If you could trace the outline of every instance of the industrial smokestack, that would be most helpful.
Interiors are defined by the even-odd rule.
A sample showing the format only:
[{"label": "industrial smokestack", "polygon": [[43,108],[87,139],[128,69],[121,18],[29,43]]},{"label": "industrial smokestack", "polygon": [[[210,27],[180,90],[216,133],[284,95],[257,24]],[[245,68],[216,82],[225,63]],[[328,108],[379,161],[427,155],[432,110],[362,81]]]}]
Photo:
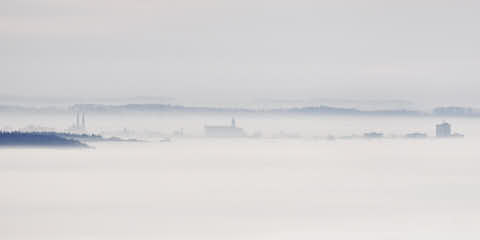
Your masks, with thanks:
[{"label": "industrial smokestack", "polygon": [[86,129],[85,119],[85,115],[83,112],[82,114],[82,129]]}]

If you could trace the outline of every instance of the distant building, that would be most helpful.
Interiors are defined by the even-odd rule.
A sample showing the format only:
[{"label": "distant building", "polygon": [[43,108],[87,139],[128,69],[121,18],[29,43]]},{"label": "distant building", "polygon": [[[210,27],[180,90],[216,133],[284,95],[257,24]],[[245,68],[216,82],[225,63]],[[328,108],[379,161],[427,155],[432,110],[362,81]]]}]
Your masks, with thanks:
[{"label": "distant building", "polygon": [[178,136],[179,137],[184,136],[184,132],[183,128],[180,128],[182,129],[176,130],[173,132],[173,136]]},{"label": "distant building", "polygon": [[282,131],[278,132],[280,133],[276,133],[271,136],[274,138],[300,138],[301,136],[300,134],[296,133],[290,133]]},{"label": "distant building", "polygon": [[236,127],[236,123],[234,118],[232,118],[232,121],[230,126],[215,126],[209,125],[205,126],[205,133],[207,137],[245,137],[246,135],[242,128],[240,128]]},{"label": "distant building", "polygon": [[464,138],[464,135],[459,133],[454,133],[450,136],[452,137],[457,138]]},{"label": "distant building", "polygon": [[364,138],[372,139],[377,138],[383,138],[384,136],[384,134],[383,133],[371,132],[370,133],[366,133],[364,134]]},{"label": "distant building", "polygon": [[448,137],[452,136],[451,129],[451,125],[449,123],[445,122],[444,123],[436,125],[436,137]]},{"label": "distant building", "polygon": [[416,132],[414,133],[410,133],[405,135],[406,138],[416,139],[421,138],[426,138],[428,137],[426,133],[420,133]]}]

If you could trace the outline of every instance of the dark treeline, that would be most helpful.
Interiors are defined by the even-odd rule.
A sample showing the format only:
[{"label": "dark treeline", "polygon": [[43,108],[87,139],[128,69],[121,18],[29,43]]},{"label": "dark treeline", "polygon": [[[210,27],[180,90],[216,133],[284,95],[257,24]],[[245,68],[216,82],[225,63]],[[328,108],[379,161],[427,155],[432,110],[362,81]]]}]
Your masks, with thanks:
[{"label": "dark treeline", "polygon": [[73,139],[84,142],[143,142],[142,140],[134,139],[125,139],[117,137],[105,137],[101,135],[97,134],[80,134],[64,132],[46,132],[46,133],[64,138],[71,139]]},{"label": "dark treeline", "polygon": [[75,139],[65,138],[52,133],[30,132],[21,132],[16,131],[12,132],[0,132],[0,146],[27,146],[50,147],[87,147],[89,146]]}]

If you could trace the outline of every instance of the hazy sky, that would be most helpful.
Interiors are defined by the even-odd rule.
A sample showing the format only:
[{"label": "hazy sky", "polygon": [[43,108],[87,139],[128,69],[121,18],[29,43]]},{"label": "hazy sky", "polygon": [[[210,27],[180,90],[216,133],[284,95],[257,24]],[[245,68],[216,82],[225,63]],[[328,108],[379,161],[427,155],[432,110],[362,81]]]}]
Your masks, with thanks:
[{"label": "hazy sky", "polygon": [[156,95],[193,99],[200,98],[311,98],[398,99],[460,103],[480,103],[480,30],[480,1],[405,0],[401,1],[359,0],[312,1],[250,0],[236,1],[202,0],[149,1],[105,0],[2,0],[0,4],[0,94],[18,95],[103,96],[119,97],[123,96]]}]

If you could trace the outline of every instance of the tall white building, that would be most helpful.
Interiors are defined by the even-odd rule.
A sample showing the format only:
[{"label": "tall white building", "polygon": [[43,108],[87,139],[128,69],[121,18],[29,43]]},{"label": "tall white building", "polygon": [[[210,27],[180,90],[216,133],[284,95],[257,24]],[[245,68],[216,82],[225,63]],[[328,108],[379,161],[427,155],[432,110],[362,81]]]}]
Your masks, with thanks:
[{"label": "tall white building", "polygon": [[436,137],[448,137],[452,136],[451,129],[451,125],[449,123],[445,122],[444,123],[436,125]]}]

